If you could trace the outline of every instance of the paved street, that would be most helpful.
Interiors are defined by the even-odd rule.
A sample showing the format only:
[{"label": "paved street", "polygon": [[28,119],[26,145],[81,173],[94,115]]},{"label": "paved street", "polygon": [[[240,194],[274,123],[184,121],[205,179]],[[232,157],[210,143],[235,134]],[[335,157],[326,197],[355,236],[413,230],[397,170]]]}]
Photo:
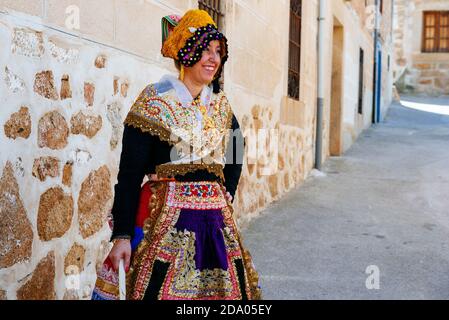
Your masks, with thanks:
[{"label": "paved street", "polygon": [[[332,157],[323,166],[323,176],[313,175],[303,184],[272,205],[243,232],[244,243],[250,251],[261,278],[264,299],[449,299],[449,98],[432,99],[402,97],[412,106],[439,111],[447,115],[431,113],[404,107],[397,103],[392,106],[385,120],[362,133],[356,143],[341,157]],[[380,288],[368,290],[365,283],[368,276],[365,269],[372,264],[378,267]]]}]

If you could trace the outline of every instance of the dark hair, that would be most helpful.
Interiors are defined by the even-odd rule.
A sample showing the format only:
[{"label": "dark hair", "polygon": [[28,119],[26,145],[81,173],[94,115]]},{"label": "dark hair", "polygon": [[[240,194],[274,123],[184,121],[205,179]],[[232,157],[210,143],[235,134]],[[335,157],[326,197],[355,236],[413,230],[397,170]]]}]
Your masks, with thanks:
[{"label": "dark hair", "polygon": [[178,60],[174,60],[174,64],[177,70],[180,71],[181,69],[181,64]]},{"label": "dark hair", "polygon": [[213,89],[213,93],[217,94],[219,93],[221,88],[220,81],[219,82],[220,78],[219,76],[218,78],[214,79],[212,83]]}]

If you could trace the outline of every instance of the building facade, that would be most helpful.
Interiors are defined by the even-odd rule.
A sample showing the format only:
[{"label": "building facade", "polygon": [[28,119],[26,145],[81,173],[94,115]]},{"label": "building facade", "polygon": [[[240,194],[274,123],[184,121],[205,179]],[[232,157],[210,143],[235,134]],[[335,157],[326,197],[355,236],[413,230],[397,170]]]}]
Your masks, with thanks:
[{"label": "building facade", "polygon": [[395,62],[394,79],[399,92],[405,93],[431,95],[436,96],[449,94],[449,0],[395,0],[395,15],[394,40],[396,61]]},{"label": "building facade", "polygon": [[[238,222],[243,227],[269,204],[303,182],[314,168],[316,143],[318,0],[297,1],[239,0],[218,1],[172,0],[0,0],[0,48],[0,71],[1,131],[0,136],[0,299],[88,299],[95,280],[95,270],[108,252],[110,231],[106,217],[112,205],[121,149],[122,122],[137,95],[149,83],[158,81],[164,73],[176,73],[173,62],[161,56],[160,17],[173,13],[181,14],[190,8],[201,6],[214,13],[229,41],[230,58],[224,71],[224,89],[248,141],[242,174],[235,201]],[[355,0],[327,1],[324,20],[325,52],[325,89],[322,151],[323,159],[340,155],[352,145],[359,134],[373,123],[373,56],[373,1]],[[384,0],[382,6],[379,42],[381,98],[379,110],[380,118],[384,117],[392,97],[392,69],[389,62],[392,54],[392,1]]]}]

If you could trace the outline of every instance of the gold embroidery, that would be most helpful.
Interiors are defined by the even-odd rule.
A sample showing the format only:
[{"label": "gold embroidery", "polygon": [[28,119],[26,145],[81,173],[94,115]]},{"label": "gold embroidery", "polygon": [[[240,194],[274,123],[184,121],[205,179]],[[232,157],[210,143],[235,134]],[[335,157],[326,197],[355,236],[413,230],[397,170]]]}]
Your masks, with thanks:
[{"label": "gold embroidery", "polygon": [[174,145],[176,141],[173,139],[171,139],[171,132],[166,128],[157,123],[151,122],[134,113],[129,113],[126,118],[124,122],[126,124],[138,128],[143,132],[149,133],[157,136],[163,141],[169,142],[170,145]]},{"label": "gold embroidery", "polygon": [[241,252],[245,271],[246,284],[247,283],[249,287],[249,296],[251,300],[262,300],[262,294],[261,290],[259,286],[259,277],[258,273],[255,269],[251,256],[248,250],[244,249],[242,241],[242,237],[240,232],[238,229],[235,221],[234,212],[232,205],[228,205],[228,207],[223,209],[223,211],[225,218],[229,218],[227,220],[232,226],[234,230],[234,233],[239,244],[240,248],[242,248]]},{"label": "gold embroidery", "polygon": [[224,181],[223,166],[220,164],[197,164],[193,163],[179,164],[166,163],[168,164],[163,164],[156,166],[156,173],[159,178],[166,178],[173,177],[177,175],[185,175],[188,173],[194,172],[198,170],[206,170],[210,173],[215,174],[220,180],[222,182]]},{"label": "gold embroidery", "polygon": [[[159,136],[162,141],[166,141],[173,145],[178,145],[180,141],[186,145],[191,146],[193,153],[202,158],[209,156],[218,149],[221,160],[226,152],[227,139],[232,123],[232,119],[233,113],[226,97],[223,92],[213,95],[210,102],[211,115],[207,114],[206,106],[198,106],[194,103],[190,108],[182,105],[172,91],[160,96],[151,84],[142,92],[134,103],[124,122],[124,123],[140,129],[144,132]],[[201,130],[198,130],[198,121],[195,114],[196,108],[203,114]]]},{"label": "gold embroidery", "polygon": [[[232,281],[228,270],[224,270],[217,268],[212,270],[206,269],[200,271],[196,268],[194,256],[195,256],[195,232],[186,231],[178,231],[174,228],[172,228],[166,235],[161,243],[161,248],[165,247],[179,252],[175,261],[168,273],[173,275],[172,283],[169,286],[168,293],[172,296],[176,296],[186,298],[192,298],[192,292],[206,296],[214,296],[218,295],[228,296],[232,293],[233,289]],[[187,293],[182,293],[184,291]]]},{"label": "gold embroidery", "polygon": [[154,227],[163,207],[166,193],[167,189],[167,184],[164,182],[155,182],[150,184],[150,188],[152,195],[151,195],[148,207],[149,212],[149,216],[144,222],[143,231],[145,236],[150,238],[153,232]]},{"label": "gold embroidery", "polygon": [[127,292],[129,299],[135,299],[139,300],[142,299],[147,289],[151,275],[153,271],[153,264],[158,254],[162,238],[168,231],[173,221],[177,221],[180,213],[180,209],[171,208],[165,205],[164,205],[155,223],[154,229],[152,233],[146,232],[144,238],[139,246],[137,251],[133,259],[133,272],[127,284],[127,289],[129,289],[129,293]]},{"label": "gold embroidery", "polygon": [[153,244],[158,242],[153,237],[160,232],[160,221],[165,219],[165,216],[168,208],[164,206],[167,188],[167,181],[155,181],[150,184],[152,195],[149,201],[148,207],[150,211],[149,218],[145,219],[143,228],[144,238],[136,249],[131,260],[131,265],[126,279],[127,283],[127,299],[134,299],[138,285],[136,285],[141,267],[142,269],[141,262],[144,260]]},{"label": "gold embroidery", "polygon": [[119,289],[118,284],[112,284],[108,283],[103,280],[99,278],[97,278],[96,284],[95,284],[98,289],[96,290],[101,290],[102,292],[106,292],[108,295],[119,296]]}]

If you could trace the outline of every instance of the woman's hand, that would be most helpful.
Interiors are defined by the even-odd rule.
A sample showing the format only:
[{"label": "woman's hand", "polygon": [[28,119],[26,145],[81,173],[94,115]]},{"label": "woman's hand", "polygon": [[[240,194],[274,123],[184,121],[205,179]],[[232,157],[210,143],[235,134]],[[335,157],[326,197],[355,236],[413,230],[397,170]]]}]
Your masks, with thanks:
[{"label": "woman's hand", "polygon": [[119,263],[122,258],[124,261],[124,267],[126,272],[130,271],[129,270],[130,261],[131,255],[131,245],[130,240],[126,239],[117,239],[114,243],[113,247],[110,253],[109,254],[109,258],[111,261],[113,265],[114,270],[117,272],[119,269]]},{"label": "woman's hand", "polygon": [[224,186],[222,186],[222,190],[225,197],[226,197],[227,201],[232,202],[233,198],[231,194],[227,191],[226,192],[226,187]]},{"label": "woman's hand", "polygon": [[232,203],[233,198],[231,194],[228,192],[226,192],[226,197],[228,200],[228,201]]}]

